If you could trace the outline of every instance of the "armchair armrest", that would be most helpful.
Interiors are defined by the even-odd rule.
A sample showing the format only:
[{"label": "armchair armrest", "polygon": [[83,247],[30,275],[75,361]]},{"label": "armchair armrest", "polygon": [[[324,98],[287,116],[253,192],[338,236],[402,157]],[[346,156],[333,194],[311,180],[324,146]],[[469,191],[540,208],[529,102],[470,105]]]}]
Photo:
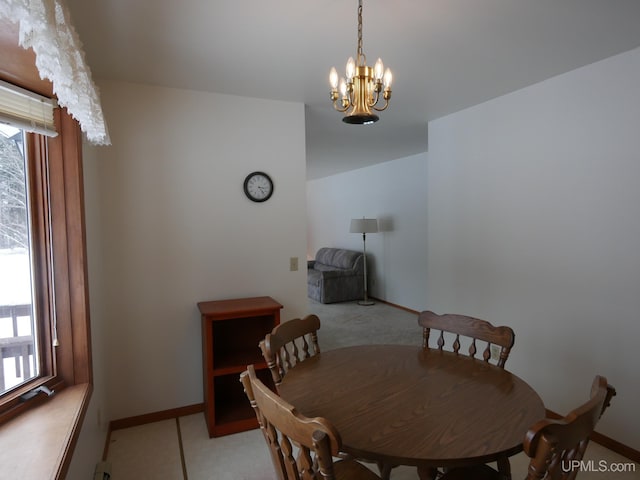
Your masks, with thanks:
[{"label": "armchair armrest", "polygon": [[331,278],[348,277],[352,277],[358,275],[356,271],[352,269],[336,269],[332,270],[320,270],[320,273],[323,279]]}]

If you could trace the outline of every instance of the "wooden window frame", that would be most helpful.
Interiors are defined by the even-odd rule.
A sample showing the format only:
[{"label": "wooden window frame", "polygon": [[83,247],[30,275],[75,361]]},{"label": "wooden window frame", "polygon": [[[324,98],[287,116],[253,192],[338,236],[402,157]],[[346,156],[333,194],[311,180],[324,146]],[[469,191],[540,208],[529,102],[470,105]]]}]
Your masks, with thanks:
[{"label": "wooden window frame", "polygon": [[[0,412],[0,423],[7,421],[23,411],[44,401],[47,396],[39,395],[26,402],[20,400],[21,395],[43,384],[52,390],[58,391],[69,385],[92,384],[92,370],[90,344],[89,314],[84,209],[84,195],[82,178],[81,135],[77,122],[66,113],[56,108],[55,119],[59,134],[56,138],[27,133],[27,162],[31,171],[30,184],[30,196],[33,201],[32,216],[32,235],[36,247],[34,253],[36,293],[35,299],[40,340],[41,375],[3,396]],[[53,340],[52,327],[53,318],[56,318],[56,329],[59,346],[51,347]]]},{"label": "wooden window frame", "polygon": [[[30,146],[41,155],[48,149],[51,220],[51,247],[55,256],[51,274],[55,282],[55,307],[57,322],[57,334],[60,345],[50,359],[57,375],[46,379],[57,392],[50,398],[40,394],[28,402],[14,405],[0,417],[0,453],[4,469],[17,473],[17,478],[64,478],[69,467],[72,455],[90,399],[93,386],[90,333],[82,158],[82,140],[78,123],[64,110],[57,109],[55,122],[59,135],[54,138],[33,137],[34,145]],[[25,50],[18,45],[18,25],[0,17],[0,47],[2,54],[0,65],[0,79],[47,97],[54,97],[50,81],[41,79],[35,65],[35,55],[31,49]],[[24,446],[31,442],[34,430],[39,432],[39,453],[36,459]]]}]

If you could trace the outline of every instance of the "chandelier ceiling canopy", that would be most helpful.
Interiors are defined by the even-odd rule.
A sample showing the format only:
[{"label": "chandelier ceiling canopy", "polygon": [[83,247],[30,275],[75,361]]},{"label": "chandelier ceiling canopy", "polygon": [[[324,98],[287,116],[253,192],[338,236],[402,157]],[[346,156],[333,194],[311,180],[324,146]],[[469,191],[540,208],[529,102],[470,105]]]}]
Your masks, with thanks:
[{"label": "chandelier ceiling canopy", "polygon": [[391,94],[392,73],[387,67],[385,71],[381,58],[377,60],[373,68],[366,65],[366,57],[363,52],[362,41],[362,0],[358,2],[358,38],[356,60],[352,57],[348,59],[346,67],[346,77],[339,80],[337,70],[332,66],[329,77],[331,88],[330,97],[335,109],[340,112],[347,112],[342,121],[351,124],[370,124],[379,120],[379,116],[372,111],[382,111],[387,108]]}]

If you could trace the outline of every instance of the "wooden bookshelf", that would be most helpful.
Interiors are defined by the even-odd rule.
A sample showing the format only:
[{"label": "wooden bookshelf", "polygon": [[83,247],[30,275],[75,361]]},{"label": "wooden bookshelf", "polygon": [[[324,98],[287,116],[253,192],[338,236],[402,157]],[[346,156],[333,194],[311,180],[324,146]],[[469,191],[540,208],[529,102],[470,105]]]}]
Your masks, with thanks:
[{"label": "wooden bookshelf", "polygon": [[284,307],[269,296],[199,302],[198,307],[201,313],[202,326],[203,379],[205,414],[209,436],[215,437],[252,429],[257,427],[257,420],[239,381],[239,375],[250,364],[254,364],[259,377],[267,384],[273,386],[270,373],[260,351],[258,344],[272,329],[280,323],[280,310]]}]

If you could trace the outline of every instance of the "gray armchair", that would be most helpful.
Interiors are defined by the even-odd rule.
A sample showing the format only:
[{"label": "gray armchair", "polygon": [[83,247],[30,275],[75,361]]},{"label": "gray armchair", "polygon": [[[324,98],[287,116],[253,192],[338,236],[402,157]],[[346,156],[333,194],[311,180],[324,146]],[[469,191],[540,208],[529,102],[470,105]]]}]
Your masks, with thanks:
[{"label": "gray armchair", "polygon": [[316,259],[308,262],[308,297],[322,303],[331,303],[358,300],[362,299],[364,295],[364,262],[362,252],[336,248],[322,248],[317,251]]}]

